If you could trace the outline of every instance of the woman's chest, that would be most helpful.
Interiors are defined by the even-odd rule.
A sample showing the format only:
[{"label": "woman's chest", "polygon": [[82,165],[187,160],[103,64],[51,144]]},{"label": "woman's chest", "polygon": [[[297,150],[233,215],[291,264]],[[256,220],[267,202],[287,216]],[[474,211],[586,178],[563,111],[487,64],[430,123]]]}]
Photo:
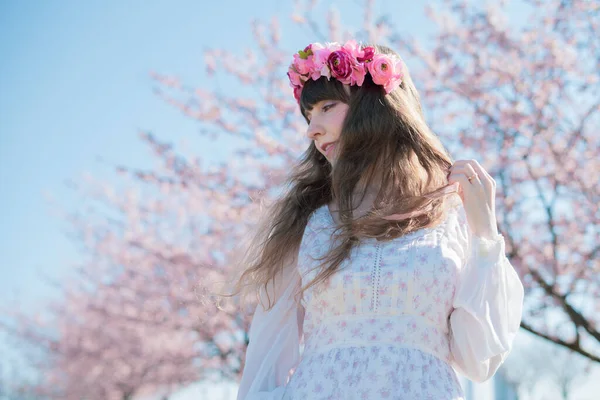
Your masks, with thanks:
[{"label": "woman's chest", "polygon": [[[451,308],[460,268],[460,258],[446,244],[447,238],[442,227],[416,231],[404,237],[386,242],[379,242],[373,239],[363,241],[351,251],[350,257],[343,261],[336,273],[323,282],[312,287],[306,291],[303,301],[311,315],[330,316],[353,314],[364,314],[411,315],[422,316],[442,325]],[[318,258],[323,257],[331,247],[331,230],[324,229],[306,233],[300,249],[298,267],[303,279],[303,286],[313,281],[321,269]]]}]

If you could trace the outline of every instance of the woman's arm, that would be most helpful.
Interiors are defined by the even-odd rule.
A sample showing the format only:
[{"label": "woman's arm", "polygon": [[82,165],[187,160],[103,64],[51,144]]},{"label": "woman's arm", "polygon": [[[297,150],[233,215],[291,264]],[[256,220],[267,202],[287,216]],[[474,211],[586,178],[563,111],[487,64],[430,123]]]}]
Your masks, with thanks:
[{"label": "woman's arm", "polygon": [[[264,288],[261,288],[261,301],[257,306],[251,324],[249,335],[249,342],[246,353],[245,364],[237,396],[237,400],[274,400],[282,398],[288,378],[290,370],[298,364],[300,359],[299,350],[299,345],[304,317],[304,307],[295,301],[294,297],[295,291],[301,286],[301,278],[297,268],[296,260],[288,262],[284,269],[284,273],[276,277],[267,298]],[[275,302],[272,309],[265,311],[269,298]]]},{"label": "woman's arm", "polygon": [[492,377],[511,351],[513,341],[520,326],[523,305],[524,289],[517,273],[505,255],[505,243],[502,234],[490,239],[476,236],[470,232],[463,209],[460,206],[454,236],[458,248],[462,249],[463,264],[460,273],[460,278],[453,304],[454,309],[450,316],[450,344],[453,364],[460,372],[473,381],[482,382]]}]

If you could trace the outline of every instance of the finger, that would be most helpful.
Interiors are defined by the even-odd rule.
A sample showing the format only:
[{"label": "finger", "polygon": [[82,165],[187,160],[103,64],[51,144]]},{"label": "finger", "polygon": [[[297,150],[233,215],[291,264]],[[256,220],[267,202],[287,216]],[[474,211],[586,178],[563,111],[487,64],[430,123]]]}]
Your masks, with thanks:
[{"label": "finger", "polygon": [[454,166],[455,164],[457,168],[464,168],[468,165],[470,165],[474,170],[476,172],[479,174],[483,182],[484,178],[485,177],[486,177],[491,180],[493,180],[491,176],[489,174],[477,160],[473,159],[469,159],[467,160],[460,160],[455,163],[451,169],[454,170]]},{"label": "finger", "polygon": [[[478,161],[473,159],[467,160],[460,160],[459,159],[460,163],[456,162],[457,166],[455,167],[451,167],[451,171],[467,173],[470,174],[467,176],[472,176],[474,172],[478,174],[481,182],[487,187],[495,187],[495,182],[488,172],[484,169]],[[466,166],[470,166],[471,170]]]},{"label": "finger", "polygon": [[467,178],[465,174],[461,173],[457,174],[453,173],[449,176],[448,180],[449,184],[452,184],[457,182],[459,184],[459,188],[458,193],[461,198],[464,204],[465,198],[465,188],[469,188],[471,185]]},{"label": "finger", "polygon": [[467,180],[470,184],[474,184],[478,183],[481,184],[482,182],[479,175],[475,170],[472,165],[471,163],[465,165],[464,169],[466,169],[464,173],[467,178]]},{"label": "finger", "polygon": [[[468,164],[464,166],[451,171],[449,178],[453,175],[455,176],[462,175],[466,177],[469,184],[482,183],[482,181],[480,180],[478,175],[473,168],[473,167]],[[469,180],[468,177],[473,177],[473,178]]]},{"label": "finger", "polygon": [[473,162],[469,164],[474,170],[474,171],[478,173],[482,181],[486,187],[495,187],[495,182],[494,180],[489,174],[476,160],[472,160]]}]

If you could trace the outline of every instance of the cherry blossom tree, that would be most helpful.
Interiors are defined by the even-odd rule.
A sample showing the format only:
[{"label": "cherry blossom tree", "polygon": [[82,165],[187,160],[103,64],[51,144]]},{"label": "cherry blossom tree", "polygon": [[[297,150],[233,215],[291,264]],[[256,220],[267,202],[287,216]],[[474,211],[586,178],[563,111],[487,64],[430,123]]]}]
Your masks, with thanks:
[{"label": "cherry blossom tree", "polygon": [[[69,282],[59,283],[65,296],[46,310],[45,316],[32,317],[7,309],[2,311],[14,317],[2,326],[23,342],[36,345],[33,349],[23,347],[32,366],[43,374],[40,384],[30,386],[30,392],[41,398],[80,399],[129,399],[146,394],[160,392],[171,393],[184,385],[202,380],[235,380],[239,374],[240,356],[246,345],[243,333],[248,324],[247,317],[234,310],[207,303],[200,294],[200,277],[210,279],[218,270],[209,264],[217,262],[210,250],[227,244],[225,233],[231,224],[230,208],[222,215],[223,223],[218,225],[222,239],[218,241],[214,231],[204,233],[196,228],[205,206],[216,211],[224,202],[218,195],[211,199],[188,190],[183,196],[162,192],[140,195],[137,189],[118,190],[91,178],[78,185],[77,191],[87,194],[83,215],[70,211],[64,216],[69,220],[75,240],[81,243],[87,255]],[[214,182],[219,182],[219,175],[214,175]],[[211,184],[208,173],[204,181]],[[41,356],[35,353],[41,349]]]},{"label": "cherry blossom tree", "polygon": [[439,28],[432,48],[425,48],[412,38],[397,34],[390,37],[394,47],[407,50],[415,60],[422,61],[418,79],[425,103],[433,115],[430,122],[440,136],[451,142],[472,150],[497,182],[498,192],[496,200],[499,228],[507,240],[507,251],[512,263],[517,267],[526,285],[526,310],[522,325],[525,330],[600,363],[599,296],[600,289],[599,236],[599,182],[594,172],[600,171],[599,143],[600,85],[600,7],[592,2],[573,0],[569,1],[525,1],[520,6],[531,11],[523,27],[511,22],[503,11],[502,4],[476,8],[459,1],[445,1],[446,7],[429,7],[428,14]]},{"label": "cherry blossom tree", "polygon": [[[242,369],[251,309],[240,310],[235,301],[217,306],[207,294],[215,282],[231,275],[231,261],[261,212],[261,201],[271,202],[283,185],[288,170],[306,146],[303,124],[285,74],[293,51],[282,44],[279,18],[274,17],[266,22],[252,21],[253,47],[247,49],[205,50],[206,73],[213,77],[224,76],[240,89],[233,91],[188,86],[173,76],[152,72],[156,95],[196,123],[203,138],[239,147],[227,161],[204,168],[200,156],[146,131],[139,134],[150,150],[159,166],[145,169],[116,164],[119,181],[104,183],[90,178],[72,184],[83,200],[81,209],[64,211],[73,236],[85,255],[69,284],[63,284],[64,298],[47,310],[53,319],[45,324],[16,312],[1,326],[47,352],[37,365],[45,377],[35,390],[48,397],[128,398],[201,380],[238,379]],[[308,41],[342,41],[350,38],[386,44],[397,50],[411,67],[430,125],[456,156],[477,158],[498,183],[496,203],[499,229],[506,239],[508,256],[521,275],[527,291],[523,329],[596,361],[600,361],[598,322],[598,207],[599,135],[593,132],[600,111],[598,100],[600,58],[597,5],[581,0],[522,3],[531,16],[523,25],[507,22],[509,2],[486,6],[451,0],[437,2],[427,12],[437,30],[433,38],[416,38],[396,27],[386,12],[376,18],[374,1],[366,1],[362,10],[363,24],[358,30],[340,26],[340,13],[331,10],[322,22],[314,2],[295,2],[291,22],[312,32]]]}]

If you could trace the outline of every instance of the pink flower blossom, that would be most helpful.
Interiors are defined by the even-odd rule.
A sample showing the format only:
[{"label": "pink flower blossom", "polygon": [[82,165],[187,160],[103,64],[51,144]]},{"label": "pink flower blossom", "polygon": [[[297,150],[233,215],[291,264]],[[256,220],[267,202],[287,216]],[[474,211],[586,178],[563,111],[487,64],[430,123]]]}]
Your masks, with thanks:
[{"label": "pink flower blossom", "polygon": [[375,54],[372,61],[366,64],[369,72],[374,82],[379,85],[383,85],[386,93],[389,93],[400,85],[403,76],[402,71],[402,64],[400,60],[394,57],[392,57],[386,54]]},{"label": "pink flower blossom", "polygon": [[301,75],[297,72],[296,72],[292,66],[288,70],[287,74],[289,78],[291,87],[297,86],[301,86],[303,83],[301,80]]},{"label": "pink flower blossom", "polygon": [[313,54],[311,59],[313,67],[313,71],[311,74],[311,79],[316,80],[323,76],[327,76],[328,80],[331,76],[328,68],[327,61],[332,51],[332,49],[325,47],[319,43],[312,43],[312,50]]},{"label": "pink flower blossom", "polygon": [[300,54],[297,53],[293,55],[293,64],[295,67],[298,73],[303,74],[307,74],[311,71],[312,64],[311,60],[307,59],[302,59],[300,55]]},{"label": "pink flower blossom", "polygon": [[366,73],[365,67],[363,63],[358,63],[353,66],[352,70],[352,74],[350,78],[351,80],[350,84],[353,85],[362,86]]},{"label": "pink flower blossom", "polygon": [[345,50],[350,54],[354,56],[357,59],[362,56],[363,56],[364,52],[360,45],[357,44],[355,40],[349,40],[341,47]]},{"label": "pink flower blossom", "polygon": [[350,53],[343,49],[332,52],[328,58],[327,62],[330,70],[333,77],[337,79],[341,82],[345,84],[350,84],[351,76],[353,72],[353,68],[356,63],[356,61]]},{"label": "pink flower blossom", "polygon": [[375,53],[375,49],[373,47],[369,46],[363,49],[363,54],[356,57],[359,62],[364,62],[372,59]]},{"label": "pink flower blossom", "polygon": [[300,97],[302,89],[302,87],[300,86],[295,86],[293,90],[294,97],[299,104],[300,101]]},{"label": "pink flower blossom", "polygon": [[401,60],[393,54],[376,54],[373,46],[363,47],[353,40],[349,40],[343,46],[336,42],[323,44],[316,42],[311,44],[294,54],[293,61],[288,69],[288,74],[290,85],[294,90],[294,96],[298,101],[303,86],[308,79],[317,80],[324,75],[328,80],[332,77],[345,84],[361,86],[368,71],[375,83],[384,87],[385,91],[389,93],[401,84],[403,75],[403,69]]}]

